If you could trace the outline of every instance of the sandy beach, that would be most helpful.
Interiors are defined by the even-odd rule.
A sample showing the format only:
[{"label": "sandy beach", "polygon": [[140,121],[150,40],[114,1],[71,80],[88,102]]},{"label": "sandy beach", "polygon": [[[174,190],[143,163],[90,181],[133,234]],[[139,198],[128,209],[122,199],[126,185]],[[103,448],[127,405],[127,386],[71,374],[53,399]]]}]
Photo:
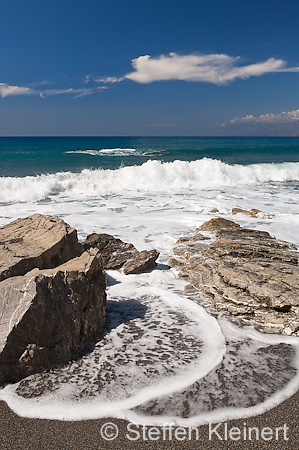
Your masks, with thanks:
[{"label": "sandy beach", "polygon": [[[197,438],[193,432],[193,438],[190,442],[188,435],[181,441],[177,439],[169,440],[166,433],[164,441],[161,433],[161,439],[150,441],[146,432],[147,440],[143,439],[140,426],[141,438],[135,441],[126,437],[127,434],[132,437],[137,435],[127,431],[128,422],[114,419],[107,419],[70,422],[30,419],[19,417],[10,410],[4,402],[0,402],[1,439],[0,450],[74,450],[96,450],[114,449],[121,450],[130,449],[134,450],[155,449],[210,450],[223,449],[290,450],[295,450],[299,448],[299,434],[298,411],[299,392],[277,407],[260,416],[227,422],[228,430],[235,426],[243,431],[245,422],[247,427],[257,427],[260,431],[266,427],[273,429],[286,425],[286,435],[280,430],[278,440],[272,439],[267,441],[262,439],[256,440],[254,433],[252,441],[244,440],[234,441],[230,439],[221,441],[214,432],[209,440],[209,425],[199,427]],[[114,440],[108,441],[104,440],[101,435],[101,428],[106,422],[111,422],[118,427],[119,431],[118,437]],[[217,428],[220,437],[225,438],[222,427]]]}]

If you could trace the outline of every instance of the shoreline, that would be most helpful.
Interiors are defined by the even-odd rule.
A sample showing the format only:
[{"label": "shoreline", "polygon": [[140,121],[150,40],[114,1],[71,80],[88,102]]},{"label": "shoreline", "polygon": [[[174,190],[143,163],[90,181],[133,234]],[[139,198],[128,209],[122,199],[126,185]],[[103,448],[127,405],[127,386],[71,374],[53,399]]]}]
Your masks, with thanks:
[{"label": "shoreline", "polygon": [[[133,450],[156,449],[175,450],[179,449],[186,450],[229,450],[233,449],[276,450],[294,450],[299,447],[299,427],[298,418],[299,390],[294,395],[276,407],[261,415],[243,419],[231,420],[226,422],[229,430],[234,426],[241,430],[245,427],[257,427],[260,431],[266,427],[274,430],[278,427],[283,427],[285,423],[288,431],[284,434],[281,430],[276,441],[275,434],[271,440],[265,440],[260,437],[258,441],[253,433],[252,440],[242,438],[237,441],[230,439],[225,440],[222,424],[218,429],[222,442],[214,432],[210,441],[209,436],[209,425],[198,426],[198,434],[192,433],[192,441],[186,433],[185,439],[169,439],[169,435],[159,434],[160,438],[156,440],[150,440],[147,433],[144,440],[142,432],[140,430],[140,439],[136,440],[128,439],[125,435],[137,436],[136,432],[128,433],[128,422],[120,419],[99,419],[69,422],[54,420],[24,418],[17,415],[9,408],[5,402],[0,401],[1,441],[1,450],[74,450],[103,450],[110,449]],[[101,428],[106,422],[110,422],[118,427],[119,435],[115,440],[107,441],[101,437]],[[138,430],[138,426],[133,426],[134,430]]]}]

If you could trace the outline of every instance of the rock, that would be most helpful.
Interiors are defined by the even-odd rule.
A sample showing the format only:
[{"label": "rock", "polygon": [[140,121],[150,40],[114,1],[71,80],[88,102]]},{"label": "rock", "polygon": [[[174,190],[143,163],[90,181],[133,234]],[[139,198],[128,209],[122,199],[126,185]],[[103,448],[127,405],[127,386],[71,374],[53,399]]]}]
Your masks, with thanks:
[{"label": "rock", "polygon": [[199,229],[203,231],[215,231],[223,229],[233,229],[240,228],[240,225],[235,223],[235,222],[222,218],[214,218],[204,223]]},{"label": "rock", "polygon": [[159,255],[159,254],[156,250],[152,250],[148,251],[144,251],[138,252],[134,258],[129,260],[123,265],[122,270],[125,274],[139,274],[147,271],[153,269],[156,265],[156,261]]},{"label": "rock", "polygon": [[263,212],[257,209],[245,210],[238,208],[233,208],[232,210],[232,214],[235,215],[240,213],[251,216],[252,217],[257,217],[258,214]]},{"label": "rock", "polygon": [[156,265],[155,262],[159,255],[159,253],[155,250],[145,251],[139,252],[133,244],[123,242],[123,241],[107,234],[101,234],[93,233],[87,237],[87,238],[82,244],[85,250],[89,248],[99,248],[102,259],[103,268],[108,269],[122,269],[125,274],[137,274],[151,269]]},{"label": "rock", "polygon": [[45,216],[39,214],[35,214],[29,217],[18,219],[5,226],[0,228],[0,281],[10,277],[22,275],[36,267],[41,269],[46,268],[52,268],[61,264],[68,260],[78,256],[83,252],[83,248],[78,242],[76,230],[57,217]]},{"label": "rock", "polygon": [[86,342],[96,339],[102,332],[105,319],[106,295],[106,278],[100,266],[97,250],[92,249],[54,269],[34,269],[23,276],[12,277],[0,282],[0,384],[14,381],[45,369],[63,364],[75,356],[80,346]]},{"label": "rock", "polygon": [[244,210],[239,208],[233,208],[232,210],[232,214],[234,215],[242,213],[240,214],[243,214],[248,215],[255,218],[260,217],[264,219],[269,219],[274,217],[274,215],[272,214],[263,213],[263,212],[257,209]]},{"label": "rock", "polygon": [[[180,238],[173,250],[173,254],[169,259],[169,264],[180,270],[179,277],[186,280],[191,284],[186,288],[186,294],[199,301],[217,310],[224,311],[232,318],[236,318],[245,324],[253,325],[262,331],[276,333],[299,336],[299,280],[298,253],[295,246],[289,243],[275,239],[266,232],[243,228],[231,221],[221,218],[217,218],[205,223],[191,236]],[[211,238],[208,242],[202,232],[209,232]]]},{"label": "rock", "polygon": [[214,214],[215,213],[219,213],[219,210],[215,208],[211,210],[210,213]]},{"label": "rock", "polygon": [[108,234],[101,234],[93,233],[87,237],[86,241],[82,242],[82,244],[85,250],[89,248],[95,248],[99,249],[101,254],[103,267],[106,269],[119,269],[125,264],[127,260],[132,258],[138,251],[133,244],[126,243],[121,240],[114,237]]}]

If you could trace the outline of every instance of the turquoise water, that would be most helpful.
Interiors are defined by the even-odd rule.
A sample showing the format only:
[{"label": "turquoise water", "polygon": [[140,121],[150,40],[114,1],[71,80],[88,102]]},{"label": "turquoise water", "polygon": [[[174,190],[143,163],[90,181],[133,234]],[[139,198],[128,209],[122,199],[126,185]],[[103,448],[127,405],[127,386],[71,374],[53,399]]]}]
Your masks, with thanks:
[{"label": "turquoise water", "polygon": [[25,138],[0,138],[0,176],[22,176],[69,171],[74,172],[79,172],[84,169],[116,169],[122,166],[141,165],[149,159],[170,162],[175,160],[192,161],[206,157],[219,160],[231,164],[239,164],[243,165],[263,163],[299,162],[299,138],[294,137],[284,138],[181,138],[111,137],[27,137]]}]

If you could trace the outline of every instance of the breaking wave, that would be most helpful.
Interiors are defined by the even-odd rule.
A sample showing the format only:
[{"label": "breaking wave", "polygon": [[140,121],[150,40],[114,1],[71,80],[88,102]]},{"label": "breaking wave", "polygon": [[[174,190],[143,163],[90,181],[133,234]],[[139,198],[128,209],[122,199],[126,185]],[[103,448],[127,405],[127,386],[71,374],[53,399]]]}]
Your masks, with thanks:
[{"label": "breaking wave", "polygon": [[189,162],[185,161],[163,162],[156,160],[150,160],[138,166],[125,166],[114,170],[106,169],[98,169],[94,170],[86,169],[79,173],[65,172],[59,172],[55,174],[45,174],[36,176],[18,177],[0,177],[0,203],[36,201],[57,196],[67,197],[73,199],[80,199],[122,194],[126,192],[153,193],[158,192],[178,193],[196,190],[207,190],[225,187],[243,186],[266,183],[285,182],[299,182],[299,163],[263,164],[255,164],[246,166],[238,165],[231,165],[209,158],[205,158]]},{"label": "breaking wave", "polygon": [[83,149],[72,151],[68,151],[65,153],[72,154],[87,154],[93,156],[127,156],[132,154],[135,155],[140,153],[135,149],[133,148],[114,148],[112,149]]}]

